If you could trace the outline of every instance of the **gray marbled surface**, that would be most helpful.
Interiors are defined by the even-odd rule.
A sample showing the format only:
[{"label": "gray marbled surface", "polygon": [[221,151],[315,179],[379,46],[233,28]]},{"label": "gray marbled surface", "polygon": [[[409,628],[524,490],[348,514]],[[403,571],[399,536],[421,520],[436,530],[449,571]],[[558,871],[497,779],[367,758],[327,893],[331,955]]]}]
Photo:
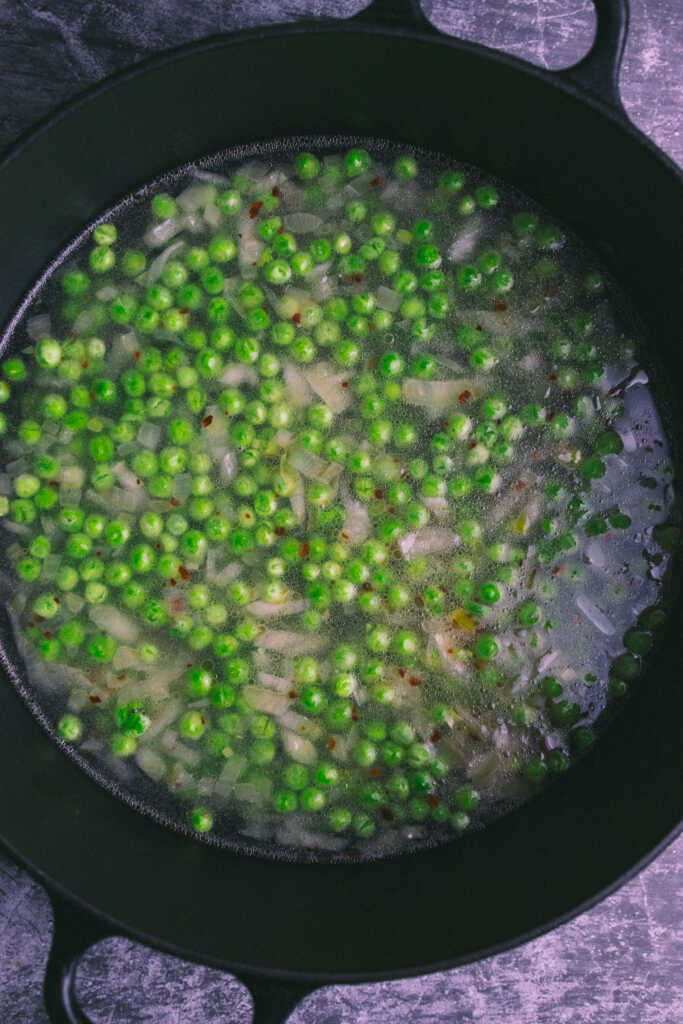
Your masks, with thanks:
[{"label": "gray marbled surface", "polygon": [[[516,1024],[675,1024],[683,1021],[683,837],[634,880],[584,916],[519,949],[467,967],[422,978],[367,986],[327,988],[309,997],[291,1017],[292,1024]],[[220,31],[320,14],[350,16],[365,5],[359,0],[224,0],[0,0],[0,150],[55,106],[103,76],[163,48]],[[91,950],[78,973],[81,1001],[96,1024],[247,1024],[251,1003],[243,987],[224,975],[163,956],[123,940],[110,940]],[[423,0],[425,13],[442,30],[497,47],[549,67],[562,67],[577,61],[591,43],[594,19],[590,0]],[[676,161],[683,164],[682,110],[683,3],[679,0],[632,0],[632,26],[621,79],[622,96],[631,118]],[[23,872],[0,855],[0,1024],[48,1024],[39,993],[52,928],[46,894]]]}]

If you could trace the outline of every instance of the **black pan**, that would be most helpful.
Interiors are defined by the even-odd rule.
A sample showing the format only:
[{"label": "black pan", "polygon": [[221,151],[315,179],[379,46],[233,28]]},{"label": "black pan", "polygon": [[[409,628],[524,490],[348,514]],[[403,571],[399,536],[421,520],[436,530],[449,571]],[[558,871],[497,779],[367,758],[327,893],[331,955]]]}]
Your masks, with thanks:
[{"label": "black pan", "polygon": [[[0,831],[4,847],[47,887],[55,905],[56,927],[46,980],[46,1001],[54,1023],[88,1022],[74,1002],[73,979],[78,954],[104,935],[122,934],[165,951],[233,972],[252,988],[259,1024],[280,1022],[304,993],[327,983],[377,980],[438,970],[491,954],[545,931],[592,905],[652,858],[679,831],[683,817],[683,689],[679,681],[681,604],[674,599],[673,614],[640,686],[592,752],[546,792],[484,830],[442,847],[374,863],[298,865],[230,852],[162,827],[92,781],[48,738],[15,686],[0,687]],[[114,201],[173,167],[234,145],[299,136],[334,135],[386,139],[441,152],[486,169],[537,199],[593,246],[633,301],[652,338],[646,360],[663,367],[656,384],[677,466],[683,425],[674,384],[683,377],[679,314],[683,192],[680,172],[626,119],[615,84],[627,26],[627,0],[595,0],[599,23],[593,49],[575,68],[557,74],[437,33],[408,0],[376,0],[370,10],[351,20],[272,28],[211,39],[142,64],[82,96],[17,145],[0,169],[1,321],[8,318],[39,273],[73,236]],[[9,676],[13,675],[10,650],[2,657]]]}]

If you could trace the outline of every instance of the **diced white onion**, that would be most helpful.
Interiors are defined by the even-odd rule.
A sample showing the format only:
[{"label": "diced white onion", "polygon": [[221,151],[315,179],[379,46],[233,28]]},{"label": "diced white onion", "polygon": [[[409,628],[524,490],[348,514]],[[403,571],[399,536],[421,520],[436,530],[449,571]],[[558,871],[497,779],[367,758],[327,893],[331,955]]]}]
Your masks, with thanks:
[{"label": "diced white onion", "polygon": [[597,606],[593,601],[584,594],[581,594],[576,597],[576,605],[588,620],[598,631],[607,636],[615,634],[615,627],[607,617]]},{"label": "diced white onion", "polygon": [[305,370],[304,375],[311,388],[335,414],[343,413],[348,407],[351,401],[350,388],[341,386],[344,383],[349,384],[349,375],[345,373],[339,373],[327,362],[318,362]]},{"label": "diced white onion", "polygon": [[139,636],[140,628],[136,622],[112,605],[104,604],[100,605],[92,605],[89,609],[88,615],[94,623],[121,642],[128,644],[134,644]]},{"label": "diced white onion", "polygon": [[295,652],[305,654],[317,652],[325,646],[326,641],[324,637],[306,633],[298,633],[284,630],[266,629],[256,638],[255,645],[259,648],[282,652]]},{"label": "diced white onion", "polygon": [[182,239],[180,239],[167,246],[150,264],[146,272],[145,278],[147,284],[152,284],[159,278],[167,261],[176,255],[186,244]]},{"label": "diced white onion", "polygon": [[306,738],[288,730],[282,730],[281,734],[282,742],[289,757],[302,764],[309,765],[314,764],[317,756],[316,749],[312,742]]}]

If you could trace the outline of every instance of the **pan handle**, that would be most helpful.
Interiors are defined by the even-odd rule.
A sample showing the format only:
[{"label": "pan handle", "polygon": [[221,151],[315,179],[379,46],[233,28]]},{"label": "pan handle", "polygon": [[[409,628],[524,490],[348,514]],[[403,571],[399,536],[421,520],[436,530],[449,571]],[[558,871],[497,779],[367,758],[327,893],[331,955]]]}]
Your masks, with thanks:
[{"label": "pan handle", "polygon": [[[576,64],[566,69],[546,73],[553,78],[558,78],[579,88],[597,98],[626,118],[621,100],[618,85],[619,72],[627,36],[629,20],[629,0],[593,0],[597,24],[595,36],[589,52]],[[439,30],[423,14],[419,0],[374,0],[351,20],[372,24],[416,30],[439,34]]]},{"label": "pan handle", "polygon": [[93,1024],[81,1009],[77,1001],[75,989],[76,974],[80,958],[92,945],[114,934],[89,914],[84,913],[50,893],[54,921],[53,936],[43,986],[44,1003],[51,1024]]},{"label": "pan handle", "polygon": [[238,979],[247,987],[252,997],[254,1006],[253,1024],[285,1024],[295,1007],[308,995],[321,986],[313,985],[304,985],[249,975],[239,975]]},{"label": "pan handle", "polygon": [[555,76],[578,86],[615,110],[624,117],[627,116],[623,107],[618,86],[619,73],[627,37],[629,22],[629,0],[593,0],[596,13],[597,25],[593,43],[588,53],[576,64],[560,71],[554,72]]}]

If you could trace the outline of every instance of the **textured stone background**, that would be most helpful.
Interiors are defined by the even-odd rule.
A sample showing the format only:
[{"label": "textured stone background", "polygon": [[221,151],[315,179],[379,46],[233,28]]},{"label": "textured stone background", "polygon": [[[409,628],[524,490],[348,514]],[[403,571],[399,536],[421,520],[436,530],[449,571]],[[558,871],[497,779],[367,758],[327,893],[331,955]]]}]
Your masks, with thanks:
[{"label": "textured stone background", "polygon": [[[290,1019],[297,1024],[525,1024],[681,1024],[683,1015],[683,837],[641,875],[590,913],[521,948],[475,965],[422,978],[368,986],[325,989],[309,997]],[[365,6],[360,0],[55,0],[0,0],[0,150],[56,105],[103,76],[163,48],[220,31],[319,14],[349,16]],[[243,987],[223,975],[157,954],[123,940],[111,940],[93,949],[84,960],[78,977],[81,1000],[95,1024],[243,1024],[250,1020],[250,1001]],[[549,67],[568,66],[589,47],[595,20],[589,0],[423,0],[425,13],[441,30],[502,49]],[[683,15],[682,0],[632,0],[632,27],[621,80],[623,100],[633,120],[679,163],[683,163],[683,139],[681,135]],[[0,1021],[4,1024],[48,1024],[39,993],[52,926],[47,896],[25,873],[0,856]]]}]

